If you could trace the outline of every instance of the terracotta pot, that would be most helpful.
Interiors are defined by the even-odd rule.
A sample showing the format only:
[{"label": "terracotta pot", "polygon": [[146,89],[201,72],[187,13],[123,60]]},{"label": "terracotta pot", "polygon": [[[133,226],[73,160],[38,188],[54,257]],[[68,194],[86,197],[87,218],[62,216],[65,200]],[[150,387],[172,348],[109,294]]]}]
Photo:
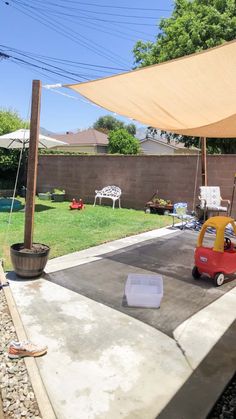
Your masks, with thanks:
[{"label": "terracotta pot", "polygon": [[24,248],[24,243],[18,243],[12,245],[10,249],[11,259],[14,269],[15,273],[20,277],[25,278],[32,278],[39,277],[43,272],[47,262],[50,249],[47,245],[36,243],[34,243],[31,250]]}]

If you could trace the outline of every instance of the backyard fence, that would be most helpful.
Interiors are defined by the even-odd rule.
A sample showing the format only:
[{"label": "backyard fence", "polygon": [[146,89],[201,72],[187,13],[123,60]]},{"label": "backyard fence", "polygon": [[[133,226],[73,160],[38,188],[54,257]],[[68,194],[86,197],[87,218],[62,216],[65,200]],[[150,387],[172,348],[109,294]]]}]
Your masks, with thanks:
[{"label": "backyard fence", "polygon": [[[118,185],[122,191],[121,203],[123,207],[128,208],[140,209],[144,208],[145,204],[158,189],[159,198],[168,199],[174,202],[187,202],[190,210],[194,208],[194,192],[196,184],[196,203],[198,203],[198,189],[201,183],[201,160],[197,171],[197,156],[186,155],[166,156],[141,156],[101,155],[85,156],[43,155],[39,157],[37,192],[46,192],[56,188],[65,189],[67,199],[82,198],[86,204],[94,201],[95,189],[100,189],[108,185]],[[236,169],[236,157],[232,155],[211,155],[207,157],[208,184],[214,186],[220,186],[222,197],[226,199],[231,199],[234,176]],[[236,216],[236,201],[231,215]]]}]

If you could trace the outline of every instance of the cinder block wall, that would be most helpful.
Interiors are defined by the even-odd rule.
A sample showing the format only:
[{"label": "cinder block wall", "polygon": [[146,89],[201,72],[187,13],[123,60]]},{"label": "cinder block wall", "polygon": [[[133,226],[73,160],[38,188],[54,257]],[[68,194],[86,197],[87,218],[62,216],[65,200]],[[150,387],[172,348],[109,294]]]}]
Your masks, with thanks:
[{"label": "cinder block wall", "polygon": [[[128,208],[142,209],[157,189],[160,197],[175,202],[181,201],[188,202],[189,209],[193,209],[194,198],[195,180],[197,181],[196,198],[197,204],[198,188],[201,183],[201,159],[197,160],[197,156],[183,156],[179,155],[173,156],[119,156],[115,155],[77,156],[45,155],[39,157],[37,190],[43,192],[58,188],[65,188],[67,199],[82,197],[87,204],[93,202],[95,189],[100,189],[105,186],[114,184],[122,188],[122,206]],[[208,173],[208,185],[220,185],[223,198],[231,199],[234,176],[236,169],[236,155],[211,155],[207,157]],[[235,198],[234,211],[232,215],[236,215],[236,195]]]},{"label": "cinder block wall", "polygon": [[0,197],[12,197],[14,192],[14,190],[12,189],[0,189]]}]

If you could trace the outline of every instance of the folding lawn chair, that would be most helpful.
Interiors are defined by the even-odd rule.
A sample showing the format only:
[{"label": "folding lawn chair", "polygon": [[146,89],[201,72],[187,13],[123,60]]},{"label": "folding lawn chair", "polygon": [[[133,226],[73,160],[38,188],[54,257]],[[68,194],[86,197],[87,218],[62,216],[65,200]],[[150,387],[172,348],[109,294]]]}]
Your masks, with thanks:
[{"label": "folding lawn chair", "polygon": [[182,221],[181,229],[184,229],[189,221],[194,219],[194,216],[187,213],[187,203],[181,202],[174,204],[173,213],[168,214],[173,217],[173,222],[172,226],[173,228],[175,224],[175,220],[178,219]]}]

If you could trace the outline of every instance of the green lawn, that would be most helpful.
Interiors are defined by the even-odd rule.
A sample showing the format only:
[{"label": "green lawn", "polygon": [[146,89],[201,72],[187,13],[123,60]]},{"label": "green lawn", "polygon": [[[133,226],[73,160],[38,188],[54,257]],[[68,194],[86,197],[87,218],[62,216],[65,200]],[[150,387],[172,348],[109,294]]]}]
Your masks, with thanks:
[{"label": "green lawn", "polygon": [[[51,247],[50,258],[52,258],[94,246],[102,243],[154,229],[163,227],[170,224],[170,217],[153,214],[145,214],[144,211],[128,209],[118,209],[113,210],[108,206],[96,206],[86,205],[85,209],[80,211],[76,210],[70,211],[68,202],[60,203],[55,203],[48,201],[41,201],[37,199],[36,202],[34,242],[45,243]],[[0,257],[5,259],[5,269],[11,268],[9,253],[9,246],[14,243],[22,242],[24,233],[24,212],[13,212],[10,225],[8,224],[9,214],[1,212],[0,217]]]}]

